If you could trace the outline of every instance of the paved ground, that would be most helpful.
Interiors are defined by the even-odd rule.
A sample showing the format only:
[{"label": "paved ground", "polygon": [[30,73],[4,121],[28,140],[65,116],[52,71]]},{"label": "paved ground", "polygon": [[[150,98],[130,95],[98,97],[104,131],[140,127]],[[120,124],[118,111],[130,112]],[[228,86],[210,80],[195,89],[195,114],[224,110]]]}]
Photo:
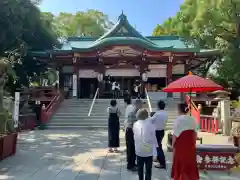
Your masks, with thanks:
[{"label": "paved ground", "polygon": [[[15,156],[1,162],[0,163],[0,180],[70,180],[130,180],[137,180],[137,174],[126,171],[125,157],[124,153],[116,154],[108,154],[106,149],[107,143],[107,131],[81,131],[77,132],[61,131],[39,131],[22,133],[19,140],[18,151]],[[240,180],[240,175],[233,175],[229,176],[227,173],[221,172],[211,172],[207,174],[201,173],[201,180]],[[168,171],[160,170],[153,168],[153,180],[169,180]],[[171,153],[166,153],[168,163],[168,167],[171,167]],[[225,141],[228,139],[224,139],[218,136],[214,143],[220,142],[220,139]],[[213,134],[203,139],[210,143],[209,138],[213,138]],[[124,148],[124,144],[123,135],[121,135],[122,148]],[[203,138],[208,135],[202,134]]]}]

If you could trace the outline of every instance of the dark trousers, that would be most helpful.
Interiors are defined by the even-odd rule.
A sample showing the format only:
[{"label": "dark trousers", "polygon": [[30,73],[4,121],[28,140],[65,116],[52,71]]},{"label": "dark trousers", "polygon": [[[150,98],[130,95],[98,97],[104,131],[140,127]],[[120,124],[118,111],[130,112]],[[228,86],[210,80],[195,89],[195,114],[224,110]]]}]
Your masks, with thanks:
[{"label": "dark trousers", "polygon": [[136,92],[136,98],[139,99],[141,98],[141,94],[138,90],[138,92]]},{"label": "dark trousers", "polygon": [[135,152],[135,148],[134,139],[133,132],[132,128],[127,128],[126,130],[125,137],[126,141],[126,145],[127,161],[127,168],[130,169],[134,167],[135,165],[136,156]]},{"label": "dark trousers", "polygon": [[41,105],[36,105],[35,109],[36,119],[36,126],[40,126],[41,122],[40,118],[41,116]]},{"label": "dark trousers", "polygon": [[152,169],[153,157],[151,156],[147,157],[143,157],[137,156],[138,173],[139,179],[140,180],[144,180],[144,164],[145,166],[145,180],[151,180],[152,173]]},{"label": "dark trousers", "polygon": [[161,165],[165,167],[166,165],[165,157],[162,147],[162,141],[164,137],[165,131],[163,130],[156,130],[156,140],[157,138],[159,148],[157,148],[157,159]]},{"label": "dark trousers", "polygon": [[114,90],[113,91],[113,99],[118,99],[120,95],[120,90],[116,89]]}]

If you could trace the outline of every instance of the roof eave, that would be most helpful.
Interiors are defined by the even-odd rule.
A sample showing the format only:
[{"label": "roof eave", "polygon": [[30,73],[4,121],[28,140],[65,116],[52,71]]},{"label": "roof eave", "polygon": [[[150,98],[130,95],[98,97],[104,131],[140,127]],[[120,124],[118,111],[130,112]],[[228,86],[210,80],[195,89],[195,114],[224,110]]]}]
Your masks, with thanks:
[{"label": "roof eave", "polygon": [[216,49],[212,49],[214,50],[201,50],[200,52],[196,53],[196,56],[199,57],[203,57],[216,56],[221,54],[220,50]]}]

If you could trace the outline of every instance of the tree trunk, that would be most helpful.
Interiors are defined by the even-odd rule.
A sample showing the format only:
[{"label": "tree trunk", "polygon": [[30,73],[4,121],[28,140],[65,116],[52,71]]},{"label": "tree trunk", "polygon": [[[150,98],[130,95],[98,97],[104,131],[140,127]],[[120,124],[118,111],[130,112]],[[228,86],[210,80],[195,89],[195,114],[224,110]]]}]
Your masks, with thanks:
[{"label": "tree trunk", "polygon": [[6,73],[4,73],[4,74],[0,76],[0,112],[3,112],[3,104],[4,96],[3,98],[4,94],[4,88],[6,81]]},{"label": "tree trunk", "polygon": [[237,25],[237,38],[240,38],[240,21]]},{"label": "tree trunk", "polygon": [[3,97],[4,99],[3,94],[3,88],[4,87],[0,86],[0,112],[3,112],[3,99],[4,101]]}]

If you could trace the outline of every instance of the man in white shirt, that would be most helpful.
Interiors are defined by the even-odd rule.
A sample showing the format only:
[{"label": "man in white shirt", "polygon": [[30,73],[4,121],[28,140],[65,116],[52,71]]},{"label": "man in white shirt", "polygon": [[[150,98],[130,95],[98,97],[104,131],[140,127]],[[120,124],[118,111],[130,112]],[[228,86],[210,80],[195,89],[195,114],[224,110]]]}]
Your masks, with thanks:
[{"label": "man in white shirt", "polygon": [[154,125],[154,126],[156,130],[156,136],[158,143],[159,148],[157,150],[157,161],[160,163],[154,167],[158,168],[165,169],[166,169],[166,165],[165,156],[162,147],[162,141],[164,137],[165,131],[166,121],[167,123],[168,117],[167,112],[163,109],[165,109],[165,105],[164,101],[160,101],[157,103],[158,109],[156,112],[150,119]]},{"label": "man in white shirt", "polygon": [[124,126],[126,126],[127,125],[128,117],[131,111],[132,112],[133,111],[135,107],[134,106],[131,101],[131,98],[130,97],[126,97],[124,100],[124,101],[126,105],[125,113],[125,117]]},{"label": "man in white shirt", "polygon": [[141,83],[139,81],[135,81],[137,82],[134,84],[134,91],[136,95],[137,98],[140,99],[140,91]]},{"label": "man in white shirt", "polygon": [[115,81],[112,83],[112,84],[113,99],[115,99],[119,98],[120,92],[120,84]]},{"label": "man in white shirt", "polygon": [[152,169],[153,153],[153,148],[157,148],[155,147],[158,146],[157,140],[155,134],[155,130],[154,126],[151,122],[146,120],[147,118],[148,120],[148,111],[145,109],[139,109],[136,115],[138,121],[134,123],[133,128],[135,147],[135,152],[137,156],[138,173],[139,179],[139,180],[143,180],[144,178],[144,171],[143,169],[145,164],[146,171],[145,172],[145,180],[151,180]]}]

